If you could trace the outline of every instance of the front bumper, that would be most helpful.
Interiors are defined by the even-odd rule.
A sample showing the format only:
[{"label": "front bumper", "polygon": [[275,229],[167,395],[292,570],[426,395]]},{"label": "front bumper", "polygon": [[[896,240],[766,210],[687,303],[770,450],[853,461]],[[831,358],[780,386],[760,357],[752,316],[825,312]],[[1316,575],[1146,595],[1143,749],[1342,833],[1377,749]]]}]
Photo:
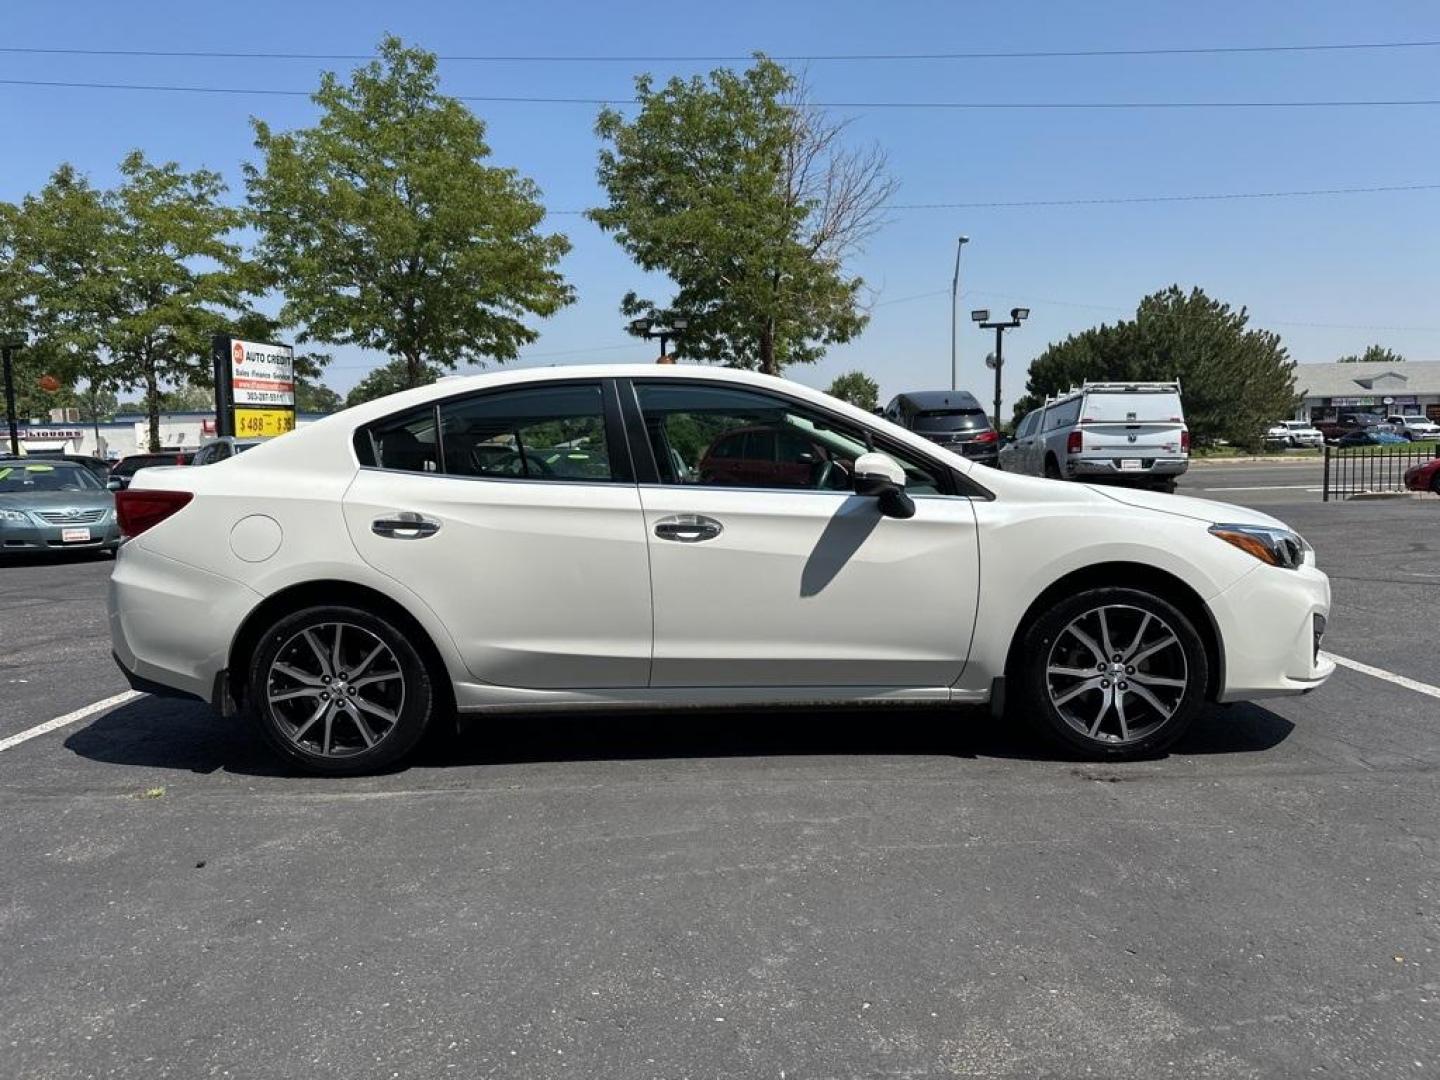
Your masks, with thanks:
[{"label": "front bumper", "polygon": [[[41,524],[33,521],[23,523],[8,521],[0,522],[0,555],[69,550],[112,550],[119,546],[120,539],[118,527],[111,514],[107,514],[109,520],[90,525],[72,526]],[[65,532],[76,529],[83,529],[89,532],[89,538],[84,540],[65,540]]]},{"label": "front bumper", "polygon": [[1316,616],[1329,620],[1330,590],[1327,576],[1310,564],[1295,570],[1260,565],[1210,601],[1209,607],[1224,646],[1223,682],[1217,700],[1224,702],[1305,693],[1322,685],[1334,671],[1335,663],[1320,651]]}]

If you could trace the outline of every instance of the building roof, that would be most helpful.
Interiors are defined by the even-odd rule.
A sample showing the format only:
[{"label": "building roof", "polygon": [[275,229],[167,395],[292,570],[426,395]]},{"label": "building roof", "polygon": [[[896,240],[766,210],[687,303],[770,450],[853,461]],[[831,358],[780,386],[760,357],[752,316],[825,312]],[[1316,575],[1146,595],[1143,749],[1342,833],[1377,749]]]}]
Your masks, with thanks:
[{"label": "building roof", "polygon": [[1440,361],[1408,361],[1400,363],[1299,363],[1294,371],[1296,392],[1307,398],[1317,398],[1380,395],[1440,395]]}]

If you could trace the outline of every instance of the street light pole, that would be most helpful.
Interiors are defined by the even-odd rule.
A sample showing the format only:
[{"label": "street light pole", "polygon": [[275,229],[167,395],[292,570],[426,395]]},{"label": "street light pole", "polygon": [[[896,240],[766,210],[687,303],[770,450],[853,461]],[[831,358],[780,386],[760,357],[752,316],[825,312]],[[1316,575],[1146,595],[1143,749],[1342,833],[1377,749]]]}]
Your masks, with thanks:
[{"label": "street light pole", "polygon": [[688,319],[684,317],[663,315],[652,318],[644,318],[633,320],[628,327],[631,333],[646,339],[658,338],[660,342],[660,354],[658,362],[665,362],[669,338],[682,334],[688,327]]},{"label": "street light pole", "polygon": [[990,321],[990,313],[988,309],[980,309],[971,311],[971,318],[982,329],[994,329],[996,344],[993,356],[995,376],[993,423],[998,431],[1002,424],[1001,420],[1003,356],[1003,331],[1018,328],[1030,313],[1030,309],[1017,307],[1011,310],[1011,319],[1007,321]]},{"label": "street light pole", "polygon": [[957,245],[954,274],[952,280],[951,356],[951,366],[952,370],[951,391],[958,389],[957,316],[961,254],[964,245],[969,241],[969,236],[962,235],[957,238]]},{"label": "street light pole", "polygon": [[15,397],[13,363],[12,359],[14,350],[23,347],[23,343],[7,342],[0,343],[0,364],[3,368],[4,393],[10,448],[12,456],[19,457],[18,421]]}]

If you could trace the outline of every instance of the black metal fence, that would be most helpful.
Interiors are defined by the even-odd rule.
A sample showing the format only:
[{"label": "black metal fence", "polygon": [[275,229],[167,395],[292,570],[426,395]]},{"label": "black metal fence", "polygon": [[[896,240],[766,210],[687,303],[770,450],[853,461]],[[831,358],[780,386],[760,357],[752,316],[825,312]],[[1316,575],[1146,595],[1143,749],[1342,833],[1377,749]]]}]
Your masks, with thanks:
[{"label": "black metal fence", "polygon": [[1359,493],[1403,491],[1405,471],[1440,456],[1440,444],[1407,445],[1392,445],[1340,447],[1325,446],[1324,451],[1323,500],[1342,499]]}]

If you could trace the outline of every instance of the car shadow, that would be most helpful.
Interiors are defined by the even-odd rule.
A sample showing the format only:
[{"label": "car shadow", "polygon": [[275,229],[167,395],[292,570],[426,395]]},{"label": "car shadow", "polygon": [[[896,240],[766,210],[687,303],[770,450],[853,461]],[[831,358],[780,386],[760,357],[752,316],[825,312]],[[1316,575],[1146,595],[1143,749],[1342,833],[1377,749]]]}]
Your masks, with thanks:
[{"label": "car shadow", "polygon": [[[755,757],[900,756],[1047,761],[1074,761],[1018,724],[994,722],[985,708],[946,710],[909,708],[771,712],[698,710],[675,712],[598,713],[467,719],[458,731],[432,732],[406,765],[410,767],[457,768],[519,763]],[[63,745],[78,756],[101,763],[142,768],[274,777],[290,771],[271,753],[247,721],[218,717],[202,704],[146,697],[117,708],[70,734]],[[1169,754],[1176,756],[1262,753],[1281,745],[1294,729],[1293,723],[1254,703],[1207,709]]]}]

